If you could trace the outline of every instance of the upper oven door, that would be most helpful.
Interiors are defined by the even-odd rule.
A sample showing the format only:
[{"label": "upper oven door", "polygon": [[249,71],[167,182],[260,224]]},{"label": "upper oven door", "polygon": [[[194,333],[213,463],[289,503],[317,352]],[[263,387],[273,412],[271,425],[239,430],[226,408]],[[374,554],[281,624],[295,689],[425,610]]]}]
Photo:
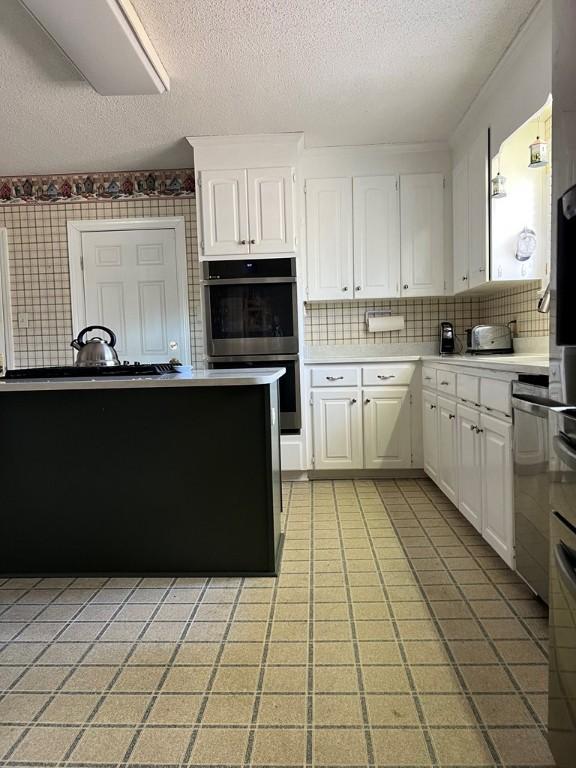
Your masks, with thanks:
[{"label": "upper oven door", "polygon": [[262,278],[218,279],[205,281],[205,305],[207,318],[207,351],[209,355],[293,353],[298,352],[296,282],[294,277],[266,277]]}]

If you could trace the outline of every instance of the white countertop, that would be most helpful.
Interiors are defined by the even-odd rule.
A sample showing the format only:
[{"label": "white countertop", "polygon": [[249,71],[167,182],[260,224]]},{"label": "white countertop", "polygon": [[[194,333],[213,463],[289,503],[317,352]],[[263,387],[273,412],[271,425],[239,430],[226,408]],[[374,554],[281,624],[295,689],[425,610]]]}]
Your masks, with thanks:
[{"label": "white countertop", "polygon": [[306,365],[331,364],[339,365],[368,363],[391,363],[414,362],[420,361],[462,366],[496,371],[537,375],[548,375],[549,361],[548,355],[520,353],[509,355],[464,355],[442,356],[435,354],[398,354],[394,355],[378,353],[368,354],[363,350],[347,349],[345,354],[338,354],[338,347],[333,350],[337,353],[329,356],[325,353],[315,356],[313,350],[309,351],[308,356],[304,361]]},{"label": "white countertop", "polygon": [[182,366],[179,372],[150,376],[114,376],[41,379],[0,379],[0,394],[12,391],[34,391],[80,389],[152,388],[157,387],[202,387],[268,385],[276,381],[286,372],[285,368],[280,367],[245,369],[193,369],[187,366]]}]

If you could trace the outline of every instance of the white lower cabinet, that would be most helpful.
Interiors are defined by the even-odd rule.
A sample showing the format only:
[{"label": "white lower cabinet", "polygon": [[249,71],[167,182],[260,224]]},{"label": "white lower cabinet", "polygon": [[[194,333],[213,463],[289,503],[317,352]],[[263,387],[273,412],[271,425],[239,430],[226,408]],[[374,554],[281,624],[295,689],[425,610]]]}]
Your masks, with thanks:
[{"label": "white lower cabinet", "polygon": [[458,404],[457,409],[458,457],[459,485],[459,509],[466,519],[480,532],[482,531],[482,463],[481,440],[479,429],[479,413],[477,409]]},{"label": "white lower cabinet", "polygon": [[335,387],[328,389],[312,389],[311,399],[313,411],[314,469],[319,470],[359,469],[363,466],[361,394],[359,390]]},{"label": "white lower cabinet", "polygon": [[512,423],[506,415],[507,405],[503,402],[501,417],[486,412],[485,406],[471,406],[428,389],[423,389],[423,431],[424,469],[429,476],[508,565],[514,567],[512,439]]},{"label": "white lower cabinet", "polygon": [[458,505],[458,456],[456,414],[456,402],[439,396],[437,400],[438,435],[438,485],[445,494],[454,504]]},{"label": "white lower cabinet", "polygon": [[364,468],[371,469],[406,468],[411,466],[411,447],[410,402],[408,387],[379,387],[362,390],[363,406]]},{"label": "white lower cabinet", "polygon": [[424,470],[432,480],[437,481],[438,473],[438,431],[437,402],[438,398],[436,394],[425,390],[423,392],[423,456]]},{"label": "white lower cabinet", "polygon": [[511,453],[512,445],[512,424],[485,414],[480,415],[480,433],[482,440],[482,484],[483,516],[482,533],[484,537],[505,561],[513,568],[514,563],[513,540],[513,479]]}]

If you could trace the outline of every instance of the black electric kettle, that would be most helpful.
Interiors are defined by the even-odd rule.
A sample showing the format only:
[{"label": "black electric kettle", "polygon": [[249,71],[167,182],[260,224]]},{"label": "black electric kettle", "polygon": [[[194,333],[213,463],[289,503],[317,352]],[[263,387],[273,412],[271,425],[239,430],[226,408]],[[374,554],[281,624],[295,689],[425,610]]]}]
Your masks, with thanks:
[{"label": "black electric kettle", "polygon": [[[116,341],[116,336],[113,331],[106,327],[94,325],[85,328],[79,333],[77,338],[71,342],[71,346],[78,351],[75,365],[81,367],[116,366],[121,364],[115,349]],[[95,337],[85,341],[85,335],[94,330],[101,330],[105,332],[109,335],[109,341],[106,341],[100,337]]]}]

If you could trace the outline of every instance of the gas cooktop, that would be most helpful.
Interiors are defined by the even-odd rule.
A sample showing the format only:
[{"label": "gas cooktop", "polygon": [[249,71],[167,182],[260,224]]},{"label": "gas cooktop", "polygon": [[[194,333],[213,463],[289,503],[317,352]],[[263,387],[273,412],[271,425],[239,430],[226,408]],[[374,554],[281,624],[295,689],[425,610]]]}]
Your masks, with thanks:
[{"label": "gas cooktop", "polygon": [[76,377],[92,377],[137,375],[141,376],[158,375],[178,372],[179,368],[171,363],[136,363],[132,364],[124,364],[113,366],[92,366],[88,367],[66,366],[58,366],[14,369],[6,370],[5,379],[19,380],[24,379],[46,379]]}]

